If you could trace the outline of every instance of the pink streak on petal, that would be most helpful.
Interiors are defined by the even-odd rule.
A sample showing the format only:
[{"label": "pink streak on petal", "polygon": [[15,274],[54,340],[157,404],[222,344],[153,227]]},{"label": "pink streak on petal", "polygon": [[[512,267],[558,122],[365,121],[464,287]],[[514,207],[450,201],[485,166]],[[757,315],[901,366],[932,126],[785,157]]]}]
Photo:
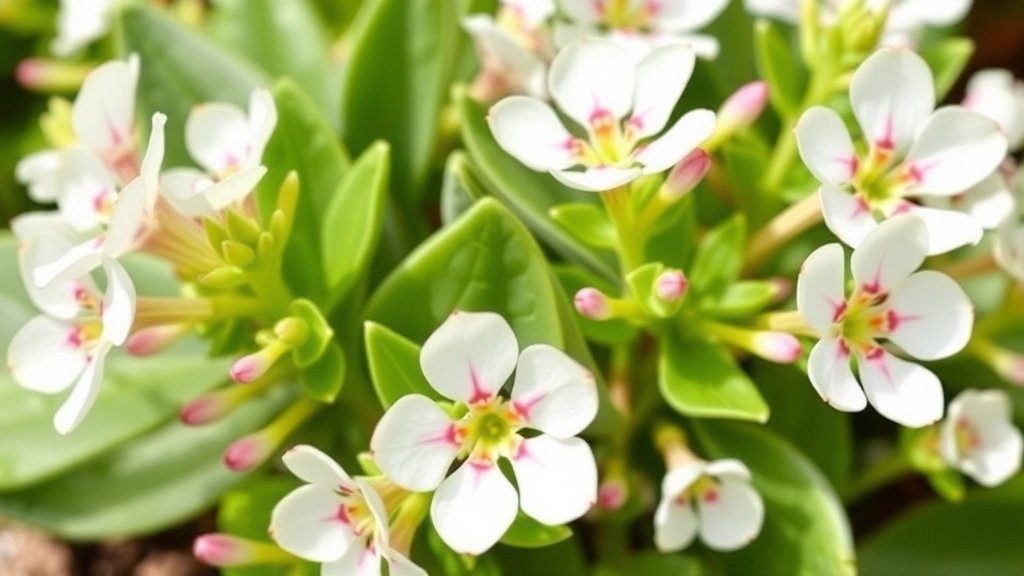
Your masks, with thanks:
[{"label": "pink streak on petal", "polygon": [[539,394],[531,398],[523,398],[513,402],[513,407],[515,412],[519,419],[524,421],[529,419],[529,414],[533,407],[547,396],[546,394]]},{"label": "pink streak on petal", "polygon": [[844,301],[838,303],[832,302],[829,298],[829,302],[833,309],[833,313],[832,320],[833,323],[838,322],[843,315],[846,311],[847,307],[847,303]]},{"label": "pink streak on petal", "polygon": [[469,404],[474,404],[488,401],[494,396],[482,388],[477,374],[471,365],[470,367],[470,374],[471,384],[473,389],[472,394],[469,400]]}]

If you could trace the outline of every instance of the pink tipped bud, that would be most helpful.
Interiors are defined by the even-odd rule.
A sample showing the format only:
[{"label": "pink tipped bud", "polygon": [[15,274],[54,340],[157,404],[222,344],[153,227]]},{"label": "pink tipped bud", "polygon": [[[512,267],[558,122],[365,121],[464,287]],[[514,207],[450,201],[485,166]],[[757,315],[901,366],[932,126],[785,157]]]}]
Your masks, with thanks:
[{"label": "pink tipped bud", "polygon": [[213,533],[198,536],[193,543],[193,553],[196,558],[206,564],[219,567],[242,566],[252,563],[256,556],[254,543],[231,535],[220,533]]},{"label": "pink tipped bud", "polygon": [[597,503],[599,507],[606,511],[615,511],[621,509],[626,502],[628,494],[628,487],[621,479],[605,480],[599,487]]},{"label": "pink tipped bud", "polygon": [[231,405],[225,401],[224,396],[216,393],[211,393],[203,396],[185,405],[179,413],[179,418],[182,423],[191,426],[201,426],[218,420],[230,411]]},{"label": "pink tipped bud", "polygon": [[683,297],[687,291],[688,287],[688,281],[684,274],[678,270],[667,270],[659,275],[655,282],[654,290],[657,296],[662,300],[668,303],[674,303]]},{"label": "pink tipped bud", "polygon": [[27,89],[38,92],[64,92],[73,90],[79,87],[91,68],[87,65],[40,58],[28,58],[20,61],[15,69],[15,76],[19,84]]},{"label": "pink tipped bud", "polygon": [[786,364],[792,363],[799,359],[803,350],[800,341],[791,334],[783,332],[764,331],[754,334],[750,350],[761,357],[774,362]]},{"label": "pink tipped bud", "polygon": [[275,447],[266,433],[258,432],[239,439],[232,443],[224,453],[223,460],[226,466],[233,471],[244,472],[253,469],[269,459]]},{"label": "pink tipped bud", "polygon": [[711,166],[711,156],[702,149],[698,148],[692,151],[679,162],[672,170],[660,190],[660,194],[667,200],[676,200],[687,194],[695,188],[709,171]]},{"label": "pink tipped bud", "polygon": [[587,318],[595,320],[604,320],[609,318],[610,314],[608,299],[605,295],[595,288],[589,287],[578,290],[574,298],[574,305],[579,314]]},{"label": "pink tipped bud", "polygon": [[146,356],[162,352],[188,333],[190,325],[166,325],[144,328],[132,334],[125,344],[126,351],[135,356]]},{"label": "pink tipped bud", "polygon": [[236,382],[241,383],[250,383],[262,377],[269,369],[272,364],[272,360],[266,357],[268,356],[261,351],[243,357],[235,361],[232,365],[229,370],[230,377]]},{"label": "pink tipped bud", "polygon": [[719,128],[726,130],[730,133],[734,133],[749,127],[762,113],[767,103],[769,96],[769,89],[767,83],[763,81],[753,81],[741,87],[727,99],[720,109],[718,115]]}]

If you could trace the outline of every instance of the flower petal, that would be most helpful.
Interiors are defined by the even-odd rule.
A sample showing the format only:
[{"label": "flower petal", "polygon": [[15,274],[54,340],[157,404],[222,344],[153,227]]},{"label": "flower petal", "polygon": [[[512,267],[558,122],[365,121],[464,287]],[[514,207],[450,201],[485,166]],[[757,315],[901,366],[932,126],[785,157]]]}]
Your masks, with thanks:
[{"label": "flower petal", "polygon": [[74,131],[79,140],[103,156],[115,156],[134,147],[134,124],[136,87],[138,82],[139,58],[133,54],[125,61],[109,61],[99,66],[87,75],[72,106],[71,120]]},{"label": "flower petal", "polygon": [[684,549],[693,541],[697,533],[699,523],[690,499],[680,500],[675,497],[666,497],[664,494],[654,514],[654,543],[660,552],[671,552]]},{"label": "flower petal", "polygon": [[791,0],[744,0],[744,6],[748,13],[761,17],[773,18],[786,22],[795,24],[799,22],[800,12],[800,4]]},{"label": "flower petal", "polygon": [[601,5],[590,0],[559,0],[559,5],[570,20],[582,23],[595,24],[601,22],[603,15]]},{"label": "flower petal", "polygon": [[594,38],[582,38],[571,43],[560,51],[551,64],[548,81],[551,96],[563,112],[583,127],[589,127],[591,118],[599,111],[606,111],[617,119],[623,119],[632,107],[636,80],[635,65],[626,52],[612,42]]},{"label": "flower petal", "polygon": [[94,403],[99,393],[103,378],[105,360],[110,348],[110,343],[102,342],[91,351],[89,360],[67,398],[54,415],[53,424],[59,435],[67,435],[78,426]]},{"label": "flower petal", "polygon": [[749,482],[751,479],[751,473],[748,467],[742,461],[735,459],[722,459],[707,463],[705,470],[705,474],[717,478],[731,478]]},{"label": "flower petal", "polygon": [[[100,265],[102,261],[103,249],[102,236],[76,244],[57,259],[44,263],[35,264],[31,269],[31,281],[38,287],[45,288],[53,284],[63,283],[83,277]],[[44,239],[39,238],[32,241],[33,246]]]},{"label": "flower petal", "polygon": [[43,288],[38,287],[31,279],[33,270],[39,265],[54,262],[72,249],[73,245],[62,236],[46,232],[42,232],[23,241],[19,255],[19,267],[26,292],[35,305],[49,315],[60,319],[69,320],[79,315],[83,307],[81,297],[96,298],[99,292],[91,277],[87,275],[74,279],[54,282]]},{"label": "flower petal", "polygon": [[414,563],[408,558],[394,549],[384,550],[384,556],[389,568],[388,572],[389,576],[427,576],[428,573],[422,568]]},{"label": "flower petal", "polygon": [[720,478],[714,491],[703,498],[695,499],[699,511],[700,523],[699,530],[702,541],[713,549],[723,551],[735,550],[747,544],[755,538],[760,531],[764,518],[764,505],[761,496],[749,481],[728,477]]},{"label": "flower petal", "polygon": [[116,260],[104,257],[102,265],[107,279],[107,284],[102,307],[102,321],[103,327],[101,339],[115,346],[119,346],[123,344],[129,335],[135,316],[136,294],[134,285],[126,270]]},{"label": "flower petal", "polygon": [[906,278],[923,263],[927,250],[927,232],[924,222],[915,216],[902,215],[893,217],[879,224],[854,251],[850,261],[852,275],[858,289],[877,294],[888,292],[899,282]]},{"label": "flower petal", "polygon": [[523,93],[540,98],[546,98],[546,64],[537,54],[520,44],[514,36],[496,24],[492,16],[480,14],[473,14],[462,19],[461,24],[473,39],[483,67],[494,70],[508,86],[510,91]]},{"label": "flower petal", "polygon": [[560,350],[546,344],[535,344],[524,349],[519,357],[511,397],[512,404],[528,426],[557,438],[567,438],[577,435],[590,424],[597,414],[598,404],[597,390],[593,376],[587,369]]},{"label": "flower petal", "polygon": [[859,376],[865,392],[870,403],[881,415],[904,426],[916,428],[928,425],[940,419],[943,413],[943,392],[941,384],[937,376],[929,370],[919,365],[896,357],[880,347],[872,358],[858,357]]},{"label": "flower petal", "polygon": [[985,230],[993,230],[1014,214],[1015,200],[1012,191],[1008,188],[1002,175],[997,171],[966,191],[963,195],[956,199],[955,207],[973,217]]},{"label": "flower petal", "polygon": [[427,380],[438,392],[448,398],[469,404],[494,397],[514,370],[518,353],[518,344],[512,329],[504,318],[494,312],[469,312],[455,311],[430,335],[421,348],[420,365]]},{"label": "flower petal", "polygon": [[110,173],[101,157],[91,150],[81,145],[76,145],[63,150],[58,178],[61,193],[58,199],[58,207],[61,213],[74,230],[83,232],[95,229],[106,221],[106,212],[117,197],[117,187],[114,175]]},{"label": "flower petal", "polygon": [[353,480],[336,461],[326,454],[311,445],[296,445],[283,454],[282,459],[285,466],[290,472],[303,481],[328,490],[336,490],[341,486],[353,486]]},{"label": "flower petal", "polygon": [[10,229],[19,243],[23,243],[39,233],[51,233],[68,239],[79,236],[58,211],[32,211],[19,214],[10,220]]},{"label": "flower petal", "polygon": [[967,94],[963,102],[964,107],[988,116],[997,122],[1008,139],[1011,149],[1017,149],[1024,140],[1024,83],[1016,80],[1011,71],[1003,69],[984,69],[973,74],[967,84]]},{"label": "flower petal", "polygon": [[593,454],[587,443],[578,438],[558,439],[545,434],[524,441],[511,462],[519,488],[520,504],[525,514],[547,525],[559,525],[579,518],[593,506],[597,497],[597,469]]},{"label": "flower petal", "polygon": [[8,346],[7,355],[8,370],[18,385],[29,390],[50,394],[57,393],[69,387],[82,372],[87,364],[87,355],[83,349],[71,340],[76,328],[73,323],[60,321],[45,315],[39,315],[32,318],[15,333]]},{"label": "flower petal", "polygon": [[824,220],[828,228],[846,245],[857,248],[872,231],[878,226],[867,203],[860,197],[841,190],[828,183],[823,183],[818,192]]},{"label": "flower petal", "polygon": [[707,463],[703,461],[697,461],[674,467],[668,471],[663,478],[661,488],[663,500],[667,498],[675,498],[683,494],[700,476],[704,474],[707,468]]},{"label": "flower petal", "polygon": [[31,154],[20,159],[15,169],[15,176],[18,182],[24,184],[28,187],[28,196],[37,203],[54,203],[60,195],[60,188],[57,177],[61,161],[61,153],[57,150],[48,149]]},{"label": "flower petal", "polygon": [[678,2],[663,2],[656,4],[659,8],[653,23],[654,27],[660,30],[679,31],[688,31],[695,30],[705,27],[721,14],[728,4],[728,0],[702,0],[700,1]]},{"label": "flower petal", "polygon": [[850,88],[850,98],[854,113],[866,137],[874,147],[894,151],[898,154],[905,153],[915,139],[915,135],[935,108],[934,82],[930,69],[922,58],[910,50],[894,48],[882,48],[869,57],[854,73]]},{"label": "flower petal", "polygon": [[272,511],[269,530],[272,538],[283,549],[304,559],[316,562],[328,562],[337,561],[359,540],[344,514],[339,513],[344,503],[340,497],[333,491],[314,484],[308,484],[299,487],[288,494],[277,503]]},{"label": "flower petal", "polygon": [[466,462],[438,487],[431,502],[431,519],[443,541],[456,552],[477,555],[481,554],[493,546],[512,524],[518,508],[516,492],[512,485],[504,476],[496,464],[485,464]]},{"label": "flower petal", "polygon": [[858,158],[850,134],[839,115],[833,110],[820,106],[815,106],[804,112],[794,128],[799,152],[802,160],[809,170],[820,182],[834,186],[842,186],[853,178],[858,166]]},{"label": "flower petal", "polygon": [[118,257],[134,249],[139,238],[146,226],[150,215],[149,211],[148,193],[143,178],[137,178],[128,184],[119,194],[110,215],[103,252],[113,257]]},{"label": "flower petal", "polygon": [[970,339],[974,318],[973,308],[965,292],[954,280],[942,273],[930,270],[915,272],[894,287],[885,303],[889,311],[890,331],[888,338],[911,356],[924,360],[935,360],[949,357],[963,349]]},{"label": "flower petal", "polygon": [[453,423],[448,415],[426,396],[412,394],[401,398],[391,406],[378,423],[371,440],[370,446],[377,464],[385,474],[401,487],[413,491],[429,491],[435,489],[444,478],[460,446],[454,438]]},{"label": "flower petal", "polygon": [[265,88],[256,88],[250,93],[248,113],[248,128],[249,140],[247,150],[247,162],[242,165],[247,168],[251,168],[260,165],[265,148],[276,127],[278,119],[276,104],[270,91]]},{"label": "flower petal", "polygon": [[166,115],[158,112],[153,114],[151,120],[151,130],[145,154],[141,163],[139,177],[145,190],[145,197],[146,201],[145,208],[147,214],[152,214],[160,193],[160,177],[165,151],[165,127],[167,119]]},{"label": "flower petal", "polygon": [[582,171],[558,170],[550,170],[551,175],[558,181],[564,185],[579,190],[593,192],[601,192],[624,186],[642,175],[642,171],[638,168],[631,168],[625,169],[603,166],[599,166]]},{"label": "flower petal", "polygon": [[637,138],[644,138],[659,133],[665,125],[691,77],[695,64],[695,54],[687,45],[677,44],[656,49],[638,64],[636,72],[636,88],[633,108],[628,124]]},{"label": "flower petal", "polygon": [[249,131],[247,114],[236,105],[219,102],[198,104],[191,110],[185,125],[185,142],[190,155],[206,171],[213,174],[219,174],[242,167],[248,157]]},{"label": "flower petal", "polygon": [[572,151],[573,136],[567,131],[551,107],[537,99],[523,96],[511,96],[500,101],[490,109],[488,120],[492,133],[499,146],[526,166],[537,171],[545,171],[553,169],[564,169],[576,164],[577,160]]},{"label": "flower petal", "polygon": [[266,167],[259,165],[241,169],[230,176],[205,188],[202,193],[208,203],[214,212],[219,212],[245,199],[257,186],[267,171]]},{"label": "flower petal", "polygon": [[670,129],[635,153],[634,159],[643,166],[643,174],[653,174],[665,171],[672,167],[714,134],[715,126],[715,113],[709,110],[700,109],[688,112],[681,117]]},{"label": "flower petal", "polygon": [[342,557],[332,562],[323,563],[321,567],[320,576],[381,576],[381,552],[371,545],[366,539],[358,539],[347,549]]},{"label": "flower petal", "polygon": [[211,207],[204,192],[208,188],[215,184],[207,174],[197,169],[188,167],[171,168],[163,172],[160,177],[160,185],[163,192],[163,196],[178,213],[188,217],[200,217],[214,214],[215,210]]},{"label": "flower petal", "polygon": [[907,203],[907,212],[918,218],[924,223],[928,236],[927,251],[928,255],[942,254],[963,246],[978,244],[982,238],[984,230],[979,222],[968,214],[956,211],[937,208],[931,208]]},{"label": "flower petal", "polygon": [[1007,152],[1007,139],[993,120],[981,114],[956,106],[949,106],[936,111],[922,127],[904,161],[904,170],[909,178],[907,194],[951,195],[961,193],[993,173],[1003,161]]},{"label": "flower petal", "polygon": [[822,336],[826,335],[845,304],[845,261],[844,252],[840,244],[833,243],[818,248],[808,256],[802,265],[797,278],[796,295],[797,309],[810,326]]},{"label": "flower petal", "polygon": [[[1012,423],[1012,406],[1006,392],[999,390],[977,390],[969,389],[960,393],[950,404],[942,430],[943,448],[949,446],[953,450],[944,450],[943,457],[984,486],[992,487],[1002,483],[1019,470],[1024,449],[1021,433]],[[965,424],[970,432],[976,435],[976,444],[972,445],[965,454],[958,453],[956,439],[958,428]]]},{"label": "flower petal", "polygon": [[813,347],[808,358],[808,376],[812,385],[824,401],[839,410],[847,412],[857,412],[862,410],[868,405],[865,395],[853,374],[850,362],[850,352],[836,338],[828,337],[821,340]]}]

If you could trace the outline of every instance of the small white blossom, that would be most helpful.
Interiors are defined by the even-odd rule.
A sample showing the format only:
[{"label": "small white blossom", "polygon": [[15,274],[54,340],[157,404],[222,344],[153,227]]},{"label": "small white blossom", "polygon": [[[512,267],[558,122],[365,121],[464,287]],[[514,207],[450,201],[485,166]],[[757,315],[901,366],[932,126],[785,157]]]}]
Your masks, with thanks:
[{"label": "small white blossom", "polygon": [[966,95],[963,101],[963,106],[987,116],[996,121],[1008,138],[1010,153],[1019,150],[1024,142],[1024,82],[1017,80],[1009,70],[1001,69],[986,69],[976,72],[968,81]]},{"label": "small white blossom", "polygon": [[56,22],[57,34],[50,46],[52,52],[58,56],[68,56],[79,50],[95,40],[105,35],[110,29],[112,16],[115,0],[60,0],[60,4]]},{"label": "small white blossom", "polygon": [[970,389],[962,392],[950,403],[946,419],[941,425],[939,449],[944,461],[985,486],[995,486],[1002,483],[1019,471],[1024,450],[1024,441],[1020,431],[1012,424],[1012,407],[1008,394],[999,390],[976,390]]},{"label": "small white blossom", "polygon": [[[596,502],[597,474],[594,457],[586,442],[576,437],[595,417],[598,403],[595,384],[589,372],[561,351],[544,344],[531,345],[519,352],[517,340],[508,323],[498,314],[458,312],[450,316],[424,343],[420,358],[421,368],[431,386],[445,397],[455,400],[464,415],[454,418],[426,396],[415,394],[404,396],[390,407],[378,424],[371,441],[371,449],[382,472],[396,484],[410,491],[434,491],[430,515],[440,536],[453,550],[478,555],[493,546],[512,524],[518,510],[546,525],[557,525],[579,518]],[[518,493],[497,465],[500,458],[509,460],[518,485]],[[497,394],[515,370],[515,379],[507,400]],[[529,438],[519,434],[524,427],[541,432]],[[449,477],[448,472],[455,459],[465,459]]]},{"label": "small white blossom", "polygon": [[[868,401],[881,415],[908,427],[920,427],[939,420],[943,410],[943,391],[938,377],[925,367],[897,357],[883,343],[893,345],[908,355],[921,360],[945,359],[961,350],[970,338],[974,318],[972,306],[963,290],[950,277],[935,271],[915,271],[926,258],[926,226],[915,216],[897,216],[876,227],[854,251],[850,263],[854,284],[852,294],[846,294],[843,249],[838,242],[817,248],[804,262],[797,280],[797,309],[821,338],[811,351],[808,361],[808,374],[814,388],[827,403],[842,411],[863,411]],[[857,360],[860,386],[851,369],[851,360]]]},{"label": "small white blossom", "polygon": [[472,14],[462,19],[462,26],[473,38],[484,71],[503,84],[502,88],[509,92],[526,94],[539,98],[547,98],[546,79],[547,65],[552,49],[546,33],[549,19],[555,12],[554,0],[501,0],[495,17],[484,14]]}]

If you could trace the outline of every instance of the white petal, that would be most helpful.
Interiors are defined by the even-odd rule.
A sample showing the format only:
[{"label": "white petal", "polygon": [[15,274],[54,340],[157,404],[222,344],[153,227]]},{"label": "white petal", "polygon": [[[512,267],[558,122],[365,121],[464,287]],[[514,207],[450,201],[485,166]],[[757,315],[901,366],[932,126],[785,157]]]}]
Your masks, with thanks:
[{"label": "white petal", "polygon": [[903,29],[917,28],[925,25],[942,27],[957,23],[965,17],[971,6],[971,0],[902,0],[894,2],[889,17],[888,26]]},{"label": "white petal", "polygon": [[819,195],[823,217],[827,227],[845,244],[854,248],[858,248],[864,240],[877,226],[876,222],[869,206],[861,197],[841,190],[828,183],[823,183],[819,190]]},{"label": "white petal", "polygon": [[940,272],[925,270],[913,274],[894,287],[885,304],[892,312],[891,320],[895,322],[895,327],[888,338],[910,355],[923,360],[934,360],[949,357],[963,349],[971,335],[974,318],[972,305],[961,287],[953,280]]},{"label": "white petal", "polygon": [[745,545],[754,539],[760,531],[764,518],[764,505],[761,496],[748,481],[726,477],[720,479],[715,490],[716,498],[695,499],[700,519],[699,531],[701,538],[710,548],[723,551],[734,550]]},{"label": "white petal", "polygon": [[799,3],[792,0],[744,0],[744,6],[750,14],[762,17],[768,17],[795,24],[799,21],[799,12],[800,8]]},{"label": "white petal", "polygon": [[8,370],[16,382],[22,387],[34,391],[51,394],[64,390],[71,385],[84,369],[87,363],[87,356],[81,346],[74,344],[71,339],[76,326],[69,322],[63,322],[44,315],[39,315],[32,318],[15,333],[8,346],[7,361]]},{"label": "white petal", "polygon": [[103,64],[87,75],[72,106],[72,125],[78,138],[89,147],[103,155],[116,153],[118,148],[134,146],[134,134],[135,95],[138,78],[138,58],[134,54],[125,61],[110,61]]},{"label": "white petal", "polygon": [[23,243],[35,235],[42,233],[52,233],[69,239],[79,236],[58,211],[33,211],[20,214],[11,219],[9,224],[11,231],[19,243]]},{"label": "white petal", "polygon": [[83,232],[95,229],[105,222],[107,217],[104,211],[116,198],[117,188],[114,175],[110,173],[101,157],[88,148],[78,145],[62,150],[58,179],[61,192],[58,201],[59,210],[69,224],[77,231]]},{"label": "white petal", "polygon": [[248,156],[247,161],[243,166],[250,168],[261,164],[264,150],[277,125],[278,118],[276,104],[270,91],[264,88],[256,88],[250,95],[248,125],[249,133]]},{"label": "white petal", "polygon": [[1007,152],[1007,140],[992,119],[961,107],[949,106],[937,111],[926,121],[903,163],[913,176],[913,181],[908,184],[908,194],[922,194],[951,195],[963,192],[994,172],[1004,160]]},{"label": "white petal", "polygon": [[579,434],[596,417],[598,406],[597,390],[593,376],[587,369],[560,350],[546,344],[537,344],[526,347],[519,356],[511,398],[514,407],[525,421],[527,426],[559,438],[567,438]]},{"label": "white petal", "polygon": [[955,446],[956,427],[962,422],[971,428],[979,444],[970,448],[966,454],[958,455],[954,453],[951,463],[958,466],[967,474],[984,486],[994,486],[1002,483],[1019,470],[1024,449],[1021,433],[1012,423],[1012,406],[1006,392],[999,390],[968,390],[961,393],[950,404],[946,421],[943,426],[943,434],[951,437]]},{"label": "white petal", "polygon": [[664,494],[654,514],[654,542],[660,552],[671,552],[683,549],[693,541],[697,533],[698,527],[698,520],[690,500],[680,502],[674,497],[666,497]]},{"label": "white petal", "polygon": [[523,96],[512,96],[502,100],[490,109],[488,120],[492,132],[499,146],[529,168],[538,171],[568,168],[578,162],[572,151],[573,137],[565,128],[552,109],[546,104],[536,99]]},{"label": "white petal", "polygon": [[207,174],[195,168],[180,167],[170,169],[162,173],[160,177],[160,184],[164,197],[178,213],[190,217],[213,216],[215,212],[204,193],[206,189],[214,185],[214,183]]},{"label": "white petal", "polygon": [[381,575],[380,551],[368,546],[369,542],[365,539],[358,539],[348,548],[343,556],[337,560],[331,562],[323,563],[321,567],[320,576],[377,576]]},{"label": "white petal", "polygon": [[983,448],[966,457],[962,463],[961,469],[981,485],[991,487],[1001,484],[1013,476],[1020,470],[1024,443],[1020,430],[1008,422],[1003,421],[997,426],[991,426],[983,434],[988,434]]},{"label": "white petal", "polygon": [[82,303],[80,299],[83,295],[95,299],[99,291],[89,275],[78,278],[53,282],[44,288],[38,287],[32,280],[32,271],[39,265],[54,262],[72,249],[73,245],[63,237],[50,233],[42,232],[37,235],[25,240],[19,253],[19,267],[26,291],[34,304],[49,315],[61,319],[72,319],[82,311]]},{"label": "white petal", "polygon": [[607,111],[618,120],[625,117],[632,107],[636,80],[636,72],[634,64],[626,52],[612,42],[590,38],[584,38],[573,42],[561,50],[553,61],[549,71],[549,87],[551,95],[563,112],[583,127],[589,127],[591,117],[598,111]]},{"label": "white petal", "polygon": [[209,173],[218,174],[241,167],[248,157],[247,149],[249,132],[247,116],[243,110],[232,104],[214,102],[196,105],[189,114],[185,127],[185,138],[187,149],[194,160]]},{"label": "white petal", "polygon": [[393,549],[383,551],[389,570],[389,576],[427,576],[427,572],[422,568],[415,564],[410,559]]},{"label": "white petal", "polygon": [[850,181],[857,169],[858,159],[850,134],[839,115],[833,110],[820,106],[815,106],[804,112],[794,128],[799,152],[802,160],[812,174],[822,183],[840,186]]},{"label": "white petal", "polygon": [[597,469],[593,454],[587,443],[578,438],[558,439],[544,434],[524,441],[519,451],[511,461],[519,488],[520,504],[525,514],[547,525],[559,525],[579,518],[593,506],[597,497]]},{"label": "white petal", "polygon": [[706,463],[705,474],[717,478],[732,478],[749,482],[752,476],[748,467],[739,460],[735,459],[722,459]]},{"label": "white petal", "polygon": [[361,494],[375,524],[376,528],[374,532],[375,540],[375,544],[380,550],[384,550],[390,547],[390,540],[388,515],[386,506],[380,496],[369,481],[364,477],[357,477],[353,480],[355,486]]},{"label": "white petal", "polygon": [[924,60],[911,50],[892,48],[883,48],[874,53],[854,73],[850,88],[850,98],[854,113],[865,135],[873,145],[903,153],[908,149],[917,131],[933,111],[935,104],[934,82],[931,72]]},{"label": "white petal", "polygon": [[48,203],[55,202],[61,193],[57,180],[57,174],[60,164],[60,151],[48,149],[36,152],[20,159],[15,169],[15,176],[18,182],[27,185],[29,198],[38,203]]},{"label": "white petal", "polygon": [[56,22],[57,34],[50,44],[51,51],[57,56],[64,57],[69,56],[83,47],[106,34],[110,27],[112,0],[94,0],[90,1],[74,0],[61,0]]},{"label": "white petal", "polygon": [[420,363],[423,373],[430,384],[445,397],[467,403],[472,403],[492,398],[501,388],[514,370],[518,353],[518,344],[514,333],[506,320],[499,315],[491,312],[469,312],[455,311],[428,338],[421,348]]},{"label": "white petal", "polygon": [[210,207],[216,212],[220,211],[244,200],[255,188],[267,172],[267,167],[261,165],[244,168],[221,181],[213,184],[205,188],[202,193]]},{"label": "white petal", "polygon": [[581,171],[559,170],[550,170],[551,175],[565,186],[579,190],[593,192],[601,192],[624,186],[642,175],[642,171],[638,168],[623,169],[612,167],[601,166]]},{"label": "white petal", "polygon": [[678,44],[656,49],[638,64],[636,72],[636,89],[633,108],[628,123],[638,138],[645,138],[661,131],[689,81],[695,65],[695,53],[687,46]]},{"label": "white petal", "polygon": [[582,23],[599,23],[602,19],[602,14],[598,4],[590,0],[559,0],[559,4],[569,19]]},{"label": "white petal", "polygon": [[338,512],[343,502],[337,493],[316,485],[308,484],[299,487],[280,500],[273,509],[270,522],[270,535],[281,548],[304,559],[316,562],[331,562],[340,559],[357,540],[352,528]]},{"label": "white petal", "polygon": [[682,116],[670,129],[635,153],[634,159],[644,166],[643,174],[654,174],[667,170],[675,165],[712,135],[715,129],[715,113],[709,110],[700,109],[691,111]]},{"label": "white petal", "polygon": [[1016,80],[1011,71],[1003,69],[985,69],[974,73],[967,84],[967,94],[963,102],[963,106],[992,118],[1001,128],[1007,136],[1011,149],[1017,148],[1024,139],[1024,83]]},{"label": "white petal", "polygon": [[928,236],[927,255],[933,255],[942,254],[963,246],[976,245],[982,238],[984,230],[979,222],[968,214],[951,210],[924,207],[918,205],[908,204],[908,212],[918,218],[924,223]]},{"label": "white petal", "polygon": [[335,460],[311,445],[296,445],[283,454],[282,460],[286,468],[297,477],[305,482],[329,490],[337,490],[339,486],[349,486],[353,484],[353,480]]},{"label": "white petal", "polygon": [[546,98],[546,63],[535,53],[520,43],[517,38],[496,24],[494,18],[489,15],[473,14],[462,19],[461,24],[474,40],[483,67],[492,67],[509,86],[510,90],[530,94],[539,98]]},{"label": "white petal", "polygon": [[56,260],[35,265],[32,269],[32,281],[38,287],[47,287],[56,283],[63,283],[83,277],[101,264],[104,244],[101,236],[75,245]]},{"label": "white petal", "polygon": [[453,424],[449,416],[427,397],[414,394],[402,397],[390,407],[378,423],[371,440],[371,448],[375,461],[382,471],[398,485],[410,491],[429,491],[435,489],[444,478],[459,448],[452,434]]},{"label": "white petal", "polygon": [[503,475],[496,464],[482,465],[466,462],[438,487],[431,502],[431,519],[443,541],[456,552],[477,555],[481,554],[493,546],[512,524],[518,508],[516,491],[511,484]]},{"label": "white petal", "polygon": [[654,26],[661,30],[686,31],[701,29],[719,16],[728,4],[728,0],[701,0],[697,1],[658,2],[659,10],[654,20]]},{"label": "white petal", "polygon": [[90,354],[90,359],[73,387],[69,396],[54,415],[53,424],[58,434],[67,435],[79,425],[93,405],[99,393],[103,378],[104,367],[106,356],[110,349],[109,343],[101,342]]},{"label": "white petal", "polygon": [[843,347],[838,339],[831,337],[821,339],[813,348],[808,358],[808,376],[812,385],[824,401],[840,411],[857,412],[866,408],[867,400],[863,391],[854,376],[851,368],[849,351]]},{"label": "white petal", "polygon": [[165,151],[165,128],[167,117],[161,113],[154,113],[151,120],[151,130],[145,154],[140,167],[140,176],[145,192],[147,214],[152,213],[159,196],[160,175]]},{"label": "white petal", "polygon": [[150,216],[148,193],[143,178],[137,178],[128,184],[119,194],[110,215],[105,243],[103,249],[104,253],[112,257],[118,257],[134,249],[138,240],[145,230]]},{"label": "white petal", "polygon": [[862,357],[858,358],[859,376],[870,404],[883,416],[895,422],[908,427],[921,427],[932,423],[940,419],[943,413],[943,392],[941,384],[937,376],[929,370],[917,364],[900,359],[881,349],[877,356],[869,359]]},{"label": "white petal", "polygon": [[927,250],[927,233],[923,220],[914,216],[903,215],[890,218],[877,226],[854,251],[850,261],[852,275],[858,289],[874,293],[885,293],[892,289],[895,284],[906,278],[923,263]]},{"label": "white petal", "polygon": [[106,276],[107,284],[102,307],[102,317],[103,329],[101,339],[116,346],[121,346],[128,337],[135,316],[136,292],[133,284],[126,270],[114,259],[104,258],[102,265]]},{"label": "white petal", "polygon": [[700,476],[704,474],[707,468],[707,463],[703,461],[697,461],[674,467],[666,473],[662,481],[662,500],[669,498],[675,498],[680,495],[692,485]]},{"label": "white petal", "polygon": [[717,58],[720,52],[720,45],[717,39],[713,36],[701,34],[668,32],[659,34],[652,34],[647,37],[653,42],[654,47],[660,47],[680,44],[689,47],[695,54],[699,58],[707,60],[713,60]]},{"label": "white petal", "polygon": [[955,207],[971,216],[986,230],[994,230],[1014,213],[1015,201],[1012,191],[1007,188],[1006,181],[998,170],[974,186],[955,199]]},{"label": "white petal", "polygon": [[796,295],[797,309],[810,326],[821,335],[827,334],[841,309],[845,304],[845,257],[841,244],[833,243],[818,248],[808,256],[802,265],[797,278]]}]

